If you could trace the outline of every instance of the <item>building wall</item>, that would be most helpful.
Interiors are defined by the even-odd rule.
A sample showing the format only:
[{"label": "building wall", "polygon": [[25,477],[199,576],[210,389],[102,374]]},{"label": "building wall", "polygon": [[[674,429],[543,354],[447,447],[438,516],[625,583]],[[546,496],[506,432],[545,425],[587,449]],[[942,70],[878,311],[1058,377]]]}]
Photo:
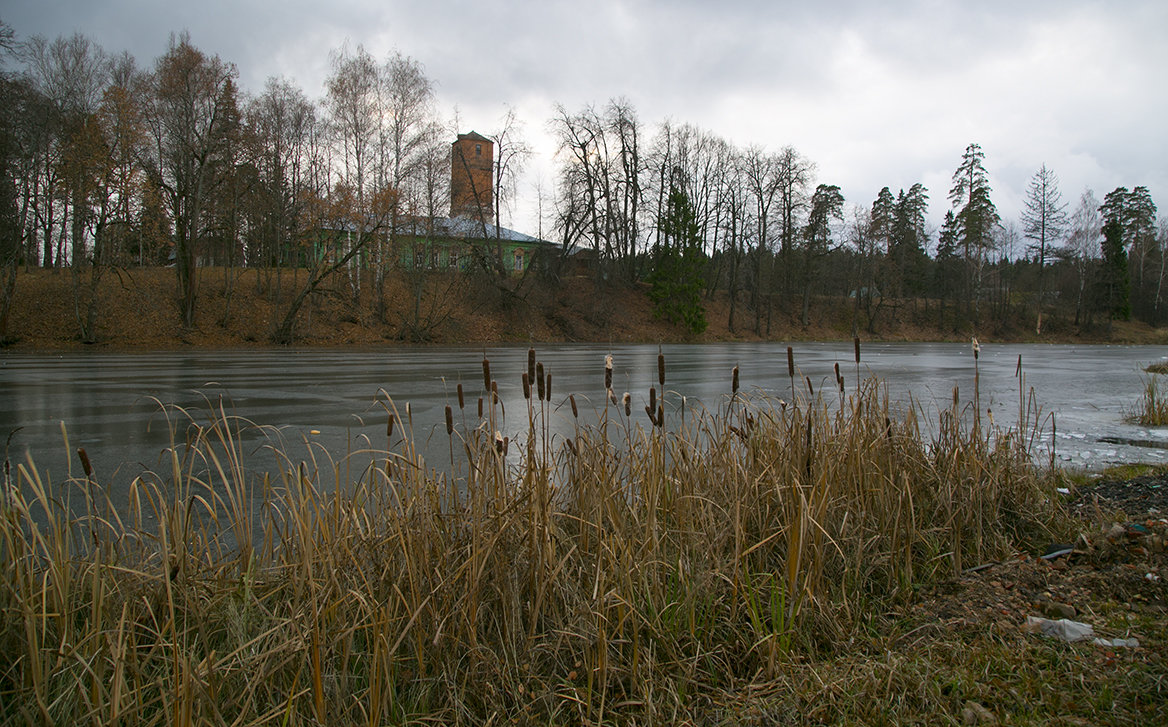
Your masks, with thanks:
[{"label": "building wall", "polygon": [[460,134],[453,144],[452,155],[451,194],[451,217],[464,216],[489,222],[493,220],[493,143],[488,139],[472,131],[468,134]]}]

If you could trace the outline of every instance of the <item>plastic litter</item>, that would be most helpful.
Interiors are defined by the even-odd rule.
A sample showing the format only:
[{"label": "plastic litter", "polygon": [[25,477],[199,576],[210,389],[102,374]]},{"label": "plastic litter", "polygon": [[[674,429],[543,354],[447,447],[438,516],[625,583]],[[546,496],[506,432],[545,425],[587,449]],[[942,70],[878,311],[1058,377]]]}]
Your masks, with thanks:
[{"label": "plastic litter", "polygon": [[1123,648],[1137,648],[1140,646],[1138,639],[1134,638],[1125,639],[1121,638],[1112,639],[1098,638],[1094,638],[1093,644],[1104,647]]},{"label": "plastic litter", "polygon": [[1037,633],[1050,638],[1057,638],[1069,643],[1077,642],[1094,638],[1095,634],[1092,625],[1066,619],[1052,620],[1028,615],[1025,626],[1026,630],[1032,633]]}]

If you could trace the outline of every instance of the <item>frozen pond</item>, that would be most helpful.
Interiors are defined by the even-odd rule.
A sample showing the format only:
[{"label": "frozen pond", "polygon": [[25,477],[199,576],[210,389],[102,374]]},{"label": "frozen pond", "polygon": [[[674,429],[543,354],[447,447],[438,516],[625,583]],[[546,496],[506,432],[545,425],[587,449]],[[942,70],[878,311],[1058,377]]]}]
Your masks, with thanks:
[{"label": "frozen pond", "polygon": [[[486,348],[388,348],[380,351],[284,350],[129,353],[82,352],[59,355],[4,354],[0,359],[0,441],[7,440],[6,459],[14,466],[29,457],[55,481],[80,471],[75,448],[86,448],[100,481],[128,480],[143,469],[160,469],[160,457],[171,441],[167,419],[184,420],[171,406],[183,407],[205,422],[209,407],[222,405],[228,413],[274,429],[292,458],[327,452],[338,459],[354,449],[385,447],[386,404],[391,400],[401,410],[410,402],[416,439],[423,445],[432,436],[445,453],[444,406],[456,405],[456,385],[465,385],[468,419],[483,388],[481,360],[487,355],[508,415],[503,432],[515,438],[527,424],[521,386],[528,346]],[[1168,462],[1168,431],[1125,424],[1124,417],[1139,401],[1145,377],[1143,366],[1168,357],[1165,347],[984,344],[979,361],[981,405],[1001,425],[1012,425],[1018,410],[1017,361],[1021,355],[1025,390],[1032,388],[1044,416],[1038,455],[1049,456],[1051,414],[1057,425],[1056,460],[1063,465],[1094,468],[1118,462]],[[729,394],[731,369],[738,364],[744,392],[790,398],[786,344],[664,345],[667,366],[668,407],[676,411],[685,395],[687,406],[717,406]],[[974,360],[968,344],[908,343],[864,343],[859,373],[884,379],[894,401],[907,402],[910,394],[928,419],[951,402],[955,385],[966,402],[974,390]],[[553,376],[554,419],[570,420],[566,397],[574,392],[585,413],[603,405],[603,356],[614,355],[614,390],[632,392],[634,418],[643,423],[649,386],[656,384],[657,345],[536,345],[538,359]],[[793,345],[799,375],[809,377],[816,389],[834,387],[833,366],[838,362],[850,392],[857,374],[851,343],[797,343]],[[247,444],[257,452],[266,438],[256,434]]]}]

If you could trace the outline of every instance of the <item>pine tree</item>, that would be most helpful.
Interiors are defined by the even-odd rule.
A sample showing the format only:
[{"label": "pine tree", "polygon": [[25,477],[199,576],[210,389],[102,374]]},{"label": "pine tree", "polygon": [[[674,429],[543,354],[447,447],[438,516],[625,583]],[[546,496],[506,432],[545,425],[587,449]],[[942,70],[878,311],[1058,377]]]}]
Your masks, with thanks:
[{"label": "pine tree", "polygon": [[701,303],[703,256],[700,245],[700,230],[695,209],[682,188],[671,185],[664,213],[659,220],[661,241],[654,251],[654,266],[647,280],[651,286],[649,295],[655,306],[655,315],[670,322],[682,325],[695,334],[701,333],[707,326],[704,309]]},{"label": "pine tree", "polygon": [[968,314],[972,314],[972,307],[975,273],[979,271],[986,251],[992,247],[995,230],[1000,223],[1000,217],[990,196],[991,189],[984,165],[984,153],[978,144],[972,142],[964,152],[961,164],[955,172],[949,198],[956,213],[956,221],[965,267],[964,284],[962,290]]}]

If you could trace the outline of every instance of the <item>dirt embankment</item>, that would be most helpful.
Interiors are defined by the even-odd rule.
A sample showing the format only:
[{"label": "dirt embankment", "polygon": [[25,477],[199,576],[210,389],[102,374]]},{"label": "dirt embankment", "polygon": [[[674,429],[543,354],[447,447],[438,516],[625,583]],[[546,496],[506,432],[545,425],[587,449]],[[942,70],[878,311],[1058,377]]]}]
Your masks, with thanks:
[{"label": "dirt embankment", "polygon": [[[969,335],[1000,341],[1166,343],[1168,332],[1137,324],[1116,324],[1111,331],[1078,331],[1068,325],[1050,326],[1040,339],[1022,324],[977,331],[968,326],[938,325],[936,302],[914,301],[883,311],[872,331],[851,301],[823,298],[813,304],[811,325],[803,327],[798,320],[798,302],[775,301],[768,322],[739,300],[732,329],[729,298],[722,293],[704,301],[708,328],[699,336],[654,317],[646,287],[602,284],[590,276],[571,276],[555,281],[529,279],[501,284],[465,275],[433,274],[420,281],[396,277],[387,280],[380,307],[371,281],[364,280],[358,293],[352,280],[339,275],[313,295],[300,312],[295,330],[297,346],[378,346],[401,342],[456,344],[523,342],[711,342],[745,340],[848,340],[857,332],[863,340],[968,340]],[[271,346],[271,336],[306,277],[303,271],[201,269],[194,327],[184,328],[179,320],[177,284],[172,268],[107,271],[98,289],[97,346],[115,349],[238,348]],[[58,350],[82,347],[72,275],[68,272],[33,270],[19,274],[6,333],[8,350]]]}]

